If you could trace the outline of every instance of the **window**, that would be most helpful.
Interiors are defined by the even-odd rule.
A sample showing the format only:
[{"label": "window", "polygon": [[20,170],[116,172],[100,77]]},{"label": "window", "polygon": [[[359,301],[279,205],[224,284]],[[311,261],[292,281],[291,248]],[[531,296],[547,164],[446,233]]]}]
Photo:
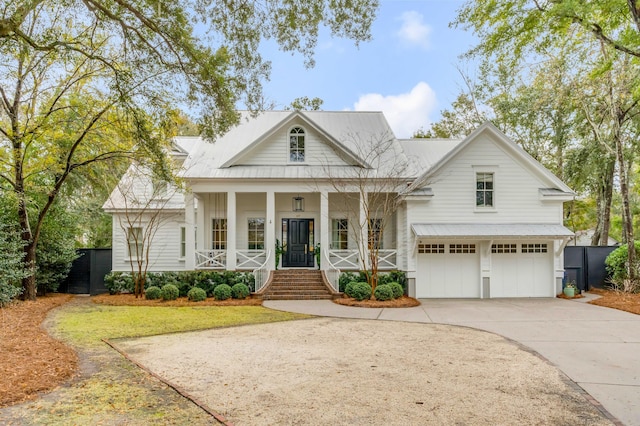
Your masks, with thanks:
[{"label": "window", "polygon": [[369,241],[368,247],[371,251],[371,249],[377,249],[379,250],[383,248],[382,235],[381,233],[382,229],[382,219],[375,218],[369,220],[369,227],[368,231]]},{"label": "window", "polygon": [[502,254],[507,253],[517,253],[517,245],[515,244],[493,244],[491,250],[492,253]]},{"label": "window", "polygon": [[226,250],[227,242],[227,219],[212,219],[212,250]]},{"label": "window", "polygon": [[545,243],[539,243],[535,244],[522,244],[522,253],[547,253],[547,244]]},{"label": "window", "polygon": [[463,254],[474,253],[476,252],[475,248],[475,244],[450,244],[449,248],[449,252],[453,254]]},{"label": "window", "polygon": [[494,207],[494,173],[476,173],[476,207]]},{"label": "window", "polygon": [[445,253],[445,248],[444,244],[419,244],[418,247],[418,252],[422,254],[440,254]]},{"label": "window", "polygon": [[264,232],[265,218],[248,218],[248,249],[257,249],[261,250],[264,249]]},{"label": "window", "polygon": [[180,228],[180,240],[179,253],[179,257],[180,259],[184,259],[186,255],[186,227],[182,226]]},{"label": "window", "polygon": [[142,258],[143,252],[143,236],[141,227],[129,227],[127,230],[128,258]]},{"label": "window", "polygon": [[303,129],[299,127],[294,127],[289,134],[289,148],[290,162],[305,162],[305,133]]},{"label": "window", "polygon": [[331,249],[344,250],[348,249],[348,219],[332,219],[332,232]]}]

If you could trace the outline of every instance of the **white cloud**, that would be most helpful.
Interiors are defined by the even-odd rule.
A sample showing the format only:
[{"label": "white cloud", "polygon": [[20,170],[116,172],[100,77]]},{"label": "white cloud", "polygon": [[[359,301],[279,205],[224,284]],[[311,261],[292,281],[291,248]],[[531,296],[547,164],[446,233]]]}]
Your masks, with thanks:
[{"label": "white cloud", "polygon": [[404,43],[411,45],[416,45],[424,49],[428,49],[430,46],[429,36],[432,30],[431,27],[423,22],[423,15],[415,11],[409,11],[403,13],[399,19],[402,23],[401,27],[396,34]]},{"label": "white cloud", "polygon": [[425,82],[420,82],[410,90],[410,92],[397,95],[392,95],[384,96],[380,94],[373,93],[362,95],[354,105],[355,111],[382,111],[395,134],[399,138],[408,138],[417,130],[421,128],[427,129],[431,122],[429,116],[435,108],[437,103],[435,93],[431,87]]}]

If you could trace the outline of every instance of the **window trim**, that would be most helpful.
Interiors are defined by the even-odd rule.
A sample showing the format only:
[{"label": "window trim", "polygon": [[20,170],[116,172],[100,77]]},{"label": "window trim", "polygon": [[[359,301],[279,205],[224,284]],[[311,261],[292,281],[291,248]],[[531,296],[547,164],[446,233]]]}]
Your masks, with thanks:
[{"label": "window trim", "polygon": [[178,258],[180,261],[184,261],[186,257],[186,226],[184,225],[180,225],[179,228],[179,249]]},{"label": "window trim", "polygon": [[[126,251],[126,257],[125,259],[129,261],[143,259],[144,255],[144,230],[143,226],[128,226],[126,229],[125,241]],[[132,256],[132,243],[130,236],[132,231],[136,229],[140,231],[139,233],[137,249],[135,255]],[[135,244],[134,240],[133,244]]]},{"label": "window trim", "polygon": [[[331,219],[331,223],[330,248],[333,250],[349,250],[349,219],[344,217],[335,217]],[[342,227],[341,228],[340,224],[343,220],[346,226]],[[340,238],[340,236],[344,236],[345,239]],[[343,249],[342,245],[347,245]],[[333,226],[338,223],[337,227]],[[339,238],[335,239],[337,235]]]},{"label": "window trim", "polygon": [[[296,125],[291,127],[287,133],[287,162],[291,164],[306,164],[307,160],[306,151],[306,138],[307,132],[304,126]],[[299,156],[300,150],[302,153],[302,160],[292,160],[292,152],[295,150],[291,147],[292,137],[298,138],[296,144],[295,151],[297,151]],[[302,137],[302,149],[299,148],[300,142],[300,137]],[[298,128],[301,132],[297,133],[294,133]]]},{"label": "window trim", "polygon": [[[474,212],[479,213],[492,213],[497,212],[498,208],[497,185],[498,179],[498,166],[472,166],[473,170],[473,204]],[[492,199],[492,206],[477,206],[477,197],[478,191],[477,187],[479,174],[491,174],[493,178]]]},{"label": "window trim", "polygon": [[[264,217],[247,217],[247,250],[265,250],[265,243],[266,221]],[[261,230],[259,227],[251,227],[252,221],[261,221],[262,226]],[[262,239],[260,242],[257,238],[260,232],[262,230]],[[252,240],[251,236],[253,232],[256,236],[256,238]],[[252,243],[256,243],[256,246],[252,247]],[[257,246],[261,245],[261,247]]]}]

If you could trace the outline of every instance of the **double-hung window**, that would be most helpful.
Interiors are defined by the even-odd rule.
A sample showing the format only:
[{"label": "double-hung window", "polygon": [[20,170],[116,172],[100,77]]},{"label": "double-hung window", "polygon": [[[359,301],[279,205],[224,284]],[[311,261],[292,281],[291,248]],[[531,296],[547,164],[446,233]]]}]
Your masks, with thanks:
[{"label": "double-hung window", "polygon": [[255,249],[260,250],[264,249],[265,223],[265,218],[248,218],[248,249]]},{"label": "double-hung window", "polygon": [[143,231],[141,227],[128,227],[127,231],[128,257],[132,259],[137,258],[142,258],[143,254]]},{"label": "double-hung window", "polygon": [[179,257],[180,259],[184,259],[186,255],[186,227],[184,226],[180,226],[180,238],[179,253]]},{"label": "double-hung window", "polygon": [[383,248],[382,233],[382,219],[377,218],[369,219],[369,227],[368,232],[369,236],[368,241],[368,245],[370,250],[376,249],[379,250]]},{"label": "double-hung window", "polygon": [[348,250],[348,219],[332,219],[332,233],[331,248],[337,250]]},{"label": "double-hung window", "polygon": [[294,127],[289,133],[289,162],[305,162],[305,131],[300,127]]},{"label": "double-hung window", "polygon": [[212,220],[212,250],[226,250],[227,246],[227,218],[217,218]]},{"label": "double-hung window", "polygon": [[476,174],[476,207],[494,207],[494,173],[480,172]]}]

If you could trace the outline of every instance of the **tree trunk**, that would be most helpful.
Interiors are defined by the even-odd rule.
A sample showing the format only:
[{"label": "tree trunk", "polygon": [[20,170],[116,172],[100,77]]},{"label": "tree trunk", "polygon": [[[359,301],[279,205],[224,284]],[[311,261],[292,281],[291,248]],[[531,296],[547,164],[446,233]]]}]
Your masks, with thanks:
[{"label": "tree trunk", "polygon": [[613,187],[616,158],[612,158],[607,160],[601,182],[598,187],[596,206],[597,216],[595,230],[591,240],[591,245],[598,246],[607,246],[608,242],[610,226],[611,209],[613,196]]},{"label": "tree trunk", "polygon": [[622,143],[619,135],[616,141],[616,153],[618,157],[618,161],[620,181],[620,189],[622,200],[623,237],[628,246],[627,275],[631,281],[635,281],[636,277],[635,259],[636,257],[634,240],[633,223],[629,199],[629,193],[627,172]]},{"label": "tree trunk", "polygon": [[36,275],[35,277],[36,267],[36,250],[35,244],[29,243],[24,246],[24,251],[25,255],[24,260],[25,265],[24,269],[30,273],[22,280],[23,292],[22,296],[23,300],[28,300],[35,301],[37,296]]}]

